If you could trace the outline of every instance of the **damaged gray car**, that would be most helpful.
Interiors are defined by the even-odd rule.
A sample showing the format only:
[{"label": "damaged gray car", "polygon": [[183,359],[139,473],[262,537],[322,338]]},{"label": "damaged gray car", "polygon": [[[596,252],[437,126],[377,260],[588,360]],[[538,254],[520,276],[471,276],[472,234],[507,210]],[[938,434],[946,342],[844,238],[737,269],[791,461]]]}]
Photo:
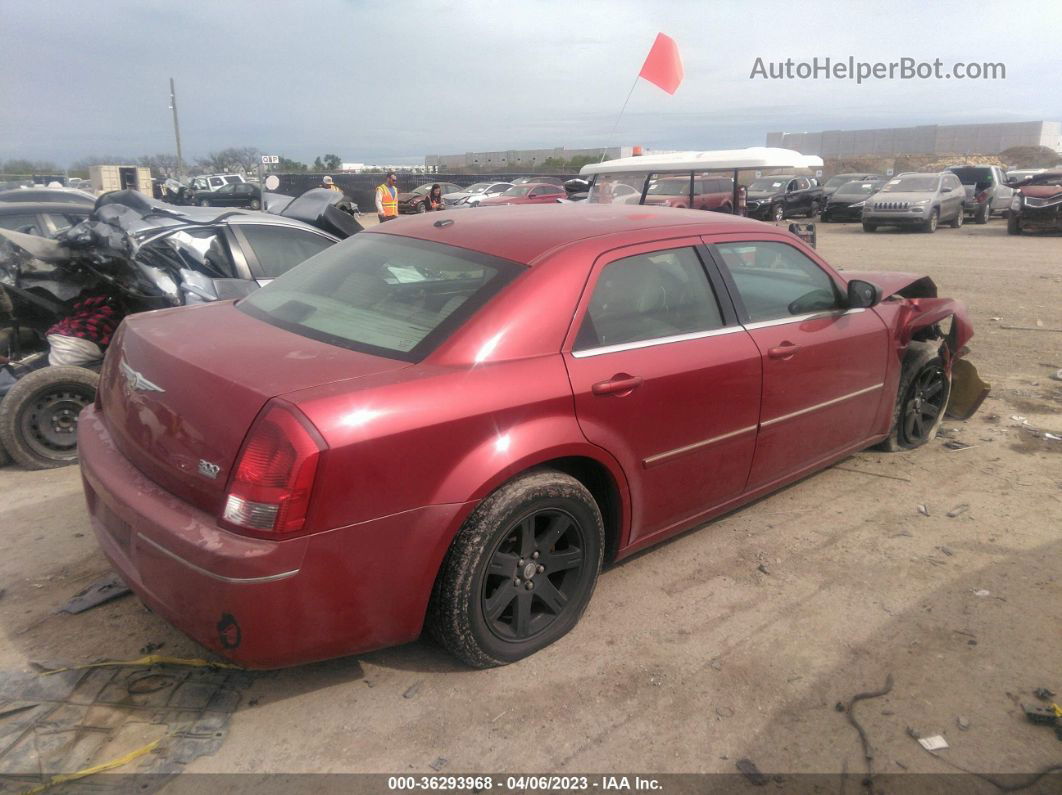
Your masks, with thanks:
[{"label": "damaged gray car", "polygon": [[113,330],[125,315],[150,310],[243,297],[305,260],[362,229],[358,221],[342,205],[342,194],[316,188],[290,201],[281,215],[218,208],[178,208],[127,190],[101,196],[89,218],[51,238],[0,229],[0,465],[12,458],[26,468],[39,469],[66,465],[76,460],[76,427],[78,412],[94,399],[99,366]]}]

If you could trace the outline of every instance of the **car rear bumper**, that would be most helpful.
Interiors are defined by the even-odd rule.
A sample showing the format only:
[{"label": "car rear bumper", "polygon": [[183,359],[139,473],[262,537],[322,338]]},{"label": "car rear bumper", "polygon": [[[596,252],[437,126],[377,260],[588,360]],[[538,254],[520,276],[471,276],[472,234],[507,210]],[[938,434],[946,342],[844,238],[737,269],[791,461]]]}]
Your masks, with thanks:
[{"label": "car rear bumper", "polygon": [[251,668],[275,668],[360,652],[413,640],[420,634],[430,592],[453,531],[468,504],[428,506],[357,525],[279,542],[246,537],[218,528],[214,517],[179,499],[142,475],[117,449],[103,421],[91,406],[82,414],[78,425],[79,454],[87,504],[93,529],[104,552],[126,582],[149,607],[196,641],[230,661]]}]

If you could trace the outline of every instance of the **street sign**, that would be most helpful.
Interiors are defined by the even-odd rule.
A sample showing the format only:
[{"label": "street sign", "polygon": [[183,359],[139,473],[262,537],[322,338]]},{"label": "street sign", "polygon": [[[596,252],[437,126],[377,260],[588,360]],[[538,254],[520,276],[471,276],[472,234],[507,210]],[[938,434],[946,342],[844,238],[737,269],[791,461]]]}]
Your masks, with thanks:
[{"label": "street sign", "polygon": [[269,175],[265,180],[265,186],[267,190],[273,191],[278,188],[280,183],[279,178],[275,175]]},{"label": "street sign", "polygon": [[815,177],[817,177],[817,178],[822,176],[822,170],[820,169],[815,171]]},{"label": "street sign", "polygon": [[261,155],[261,163],[265,165],[272,164],[279,164],[279,156],[273,155]]},{"label": "street sign", "polygon": [[894,176],[894,169],[890,168],[886,170],[886,175],[890,177]]}]

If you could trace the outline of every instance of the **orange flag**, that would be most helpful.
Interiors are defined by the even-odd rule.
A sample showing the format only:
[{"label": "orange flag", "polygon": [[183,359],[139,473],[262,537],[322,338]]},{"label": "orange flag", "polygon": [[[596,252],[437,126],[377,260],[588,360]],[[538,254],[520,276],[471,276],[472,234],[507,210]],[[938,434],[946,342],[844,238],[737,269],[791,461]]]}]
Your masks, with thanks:
[{"label": "orange flag", "polygon": [[649,81],[668,93],[673,95],[682,81],[684,73],[677,45],[673,39],[662,33],[658,33],[655,41],[642,66],[639,76]]}]

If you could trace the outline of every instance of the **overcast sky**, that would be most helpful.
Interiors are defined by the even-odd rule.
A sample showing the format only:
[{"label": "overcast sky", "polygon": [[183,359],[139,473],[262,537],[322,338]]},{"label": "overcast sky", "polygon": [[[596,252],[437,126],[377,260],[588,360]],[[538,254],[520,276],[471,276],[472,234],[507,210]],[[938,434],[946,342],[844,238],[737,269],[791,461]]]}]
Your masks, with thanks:
[{"label": "overcast sky", "polygon": [[[972,122],[1062,120],[1059,50],[1062,2],[905,2],[800,2],[524,0],[407,1],[309,0],[287,3],[234,0],[0,0],[0,156],[68,162],[87,155],[133,156],[174,150],[167,79],[176,79],[183,148],[187,158],[229,146],[247,145],[304,161],[331,151],[349,162],[417,162],[426,154],[514,148],[640,144],[648,148],[701,149],[763,145],[766,132]],[[1002,61],[1005,81],[925,81],[749,80],[757,56],[767,61],[851,56],[864,60]],[[614,135],[615,117],[658,31],[678,41],[686,78],[673,97],[640,80]]]}]

